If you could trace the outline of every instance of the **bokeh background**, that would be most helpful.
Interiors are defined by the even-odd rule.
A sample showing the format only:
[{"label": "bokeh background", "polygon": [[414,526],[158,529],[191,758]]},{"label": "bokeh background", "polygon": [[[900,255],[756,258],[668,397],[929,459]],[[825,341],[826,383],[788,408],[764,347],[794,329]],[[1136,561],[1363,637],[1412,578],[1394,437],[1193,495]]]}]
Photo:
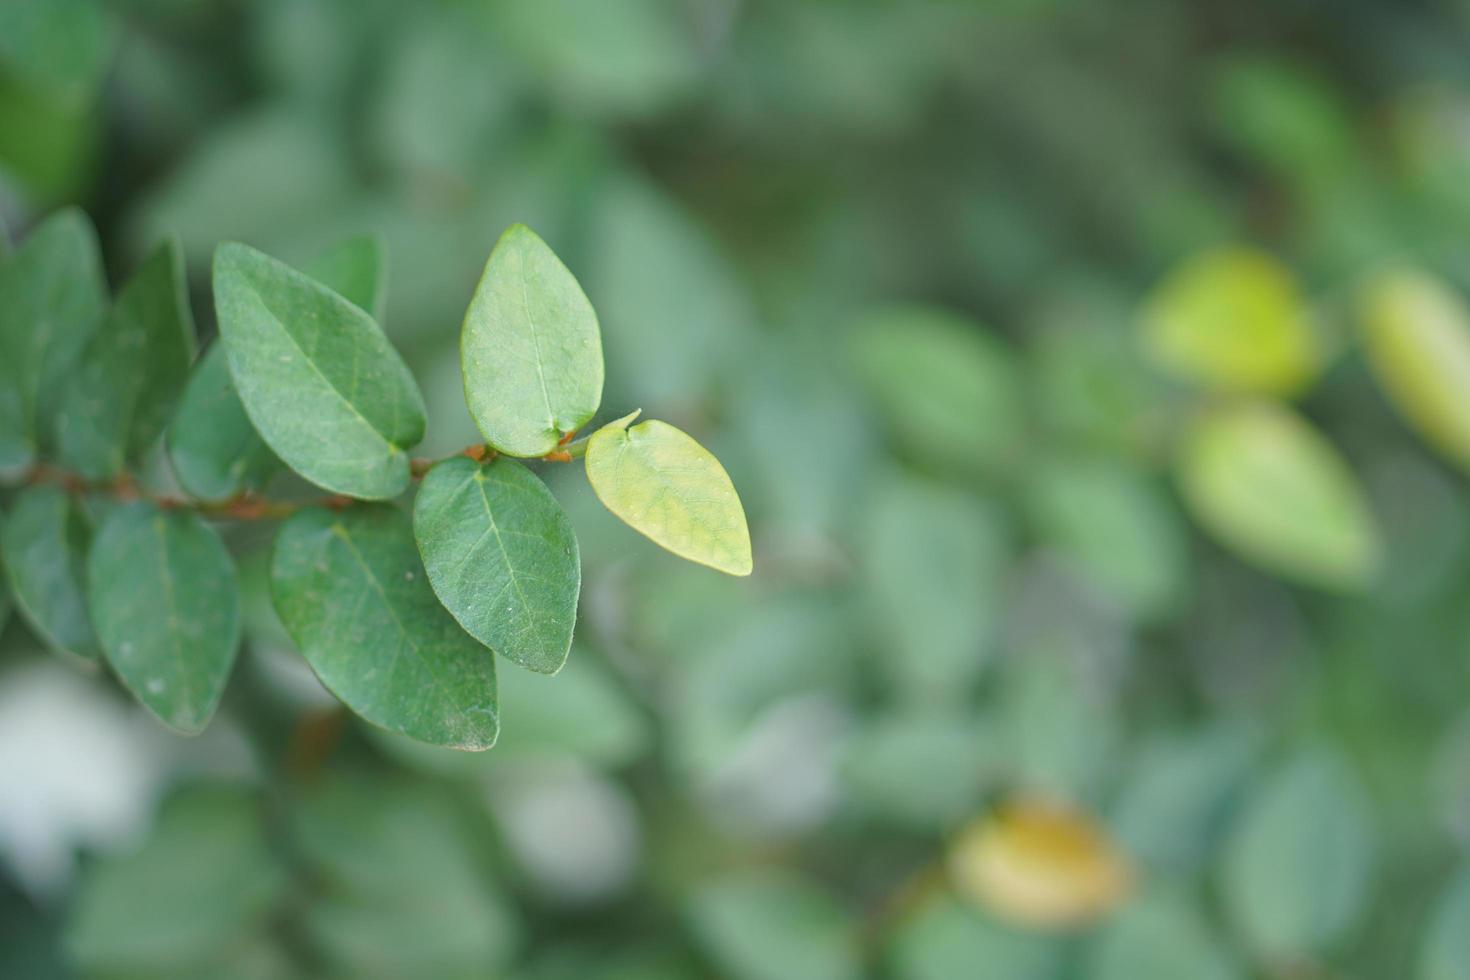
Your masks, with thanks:
[{"label": "bokeh background", "polygon": [[0,211],[14,239],[56,205],[81,204],[97,223],[114,283],[166,232],[183,237],[202,329],[213,327],[205,273],[216,242],[235,238],[296,261],[351,233],[378,232],[389,246],[387,332],[413,365],[431,408],[427,456],[476,442],[458,379],[458,325],[481,265],[505,225],[526,221],[562,254],[600,310],[608,362],[607,417],[639,407],[693,432],[726,462],[751,517],[757,574],[738,582],[659,553],[603,512],[573,467],[546,471],[582,538],[584,589],[572,662],[554,679],[502,666],[502,742],[482,756],[429,750],[357,724],[320,688],[274,620],[262,584],[267,538],[248,528],[233,537],[250,590],[246,644],[218,718],[198,740],[168,736],[101,677],[47,655],[12,616],[0,641],[0,976],[22,978],[509,978],[513,980],[1357,980],[1470,976],[1470,318],[1470,5],[1459,0],[1227,2],[1012,0],[0,0]]}]

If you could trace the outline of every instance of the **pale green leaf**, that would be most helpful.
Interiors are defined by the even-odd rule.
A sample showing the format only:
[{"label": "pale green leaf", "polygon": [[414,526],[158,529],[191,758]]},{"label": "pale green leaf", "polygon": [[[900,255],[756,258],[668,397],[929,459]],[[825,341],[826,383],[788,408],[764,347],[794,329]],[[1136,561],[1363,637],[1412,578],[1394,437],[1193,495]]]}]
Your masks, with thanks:
[{"label": "pale green leaf", "polygon": [[1333,445],[1303,418],[1284,406],[1259,401],[1213,409],[1195,420],[1187,431],[1176,466],[1184,497],[1197,520],[1223,543],[1249,560],[1288,577],[1325,588],[1350,591],[1365,587],[1377,571],[1380,549],[1376,526],[1355,476]]},{"label": "pale green leaf", "polygon": [[591,437],[586,454],[587,475],[598,497],[617,517],[664,548],[684,558],[736,576],[749,575],[753,568],[749,533],[744,512],[731,480],[716,458],[685,433],[661,421],[650,420],[629,427],[637,412],[603,427]]},{"label": "pale green leaf", "polygon": [[1375,845],[1367,800],[1354,774],[1336,753],[1321,749],[1301,752],[1259,786],[1241,817],[1224,860],[1222,885],[1225,906],[1249,948],[1264,957],[1286,959],[1320,953],[1348,933],[1363,912],[1369,895]]},{"label": "pale green leaf", "polygon": [[422,438],[426,422],[422,397],[406,365],[368,313],[301,273],[247,246],[229,242],[217,249],[214,267],[215,300],[232,379],[251,421],[267,443],[295,472],[330,491],[367,499],[391,498],[403,490],[409,481],[408,450]]},{"label": "pale green leaf", "polygon": [[731,980],[856,980],[864,974],[857,956],[857,922],[835,899],[813,883],[783,870],[737,871],[703,886],[691,899],[687,914],[696,940]]},{"label": "pale green leaf", "polygon": [[128,462],[142,454],[164,430],[184,386],[196,346],[195,329],[188,301],[182,256],[176,240],[167,240],[151,253],[120,292],[110,313],[93,335],[70,376],[56,424],[60,460],[66,467],[92,480],[105,480],[122,472]]},{"label": "pale green leaf", "polygon": [[1298,285],[1290,270],[1268,254],[1244,248],[1223,248],[1193,257],[1158,285],[1142,310],[1141,323],[1146,351],[1157,365],[1180,378],[1218,389],[1290,395],[1302,391],[1320,372],[1325,356]]},{"label": "pale green leaf", "polygon": [[52,420],[65,382],[75,362],[102,318],[107,299],[97,239],[89,220],[80,210],[66,209],[48,218],[0,268],[0,471],[30,465],[53,428]]},{"label": "pale green leaf", "polygon": [[319,508],[306,509],[289,520],[278,533],[271,569],[272,592],[279,617],[324,685],[360,716],[373,723],[427,743],[471,750],[493,746],[498,728],[493,654],[461,629],[436,598],[426,578],[407,517],[389,506],[357,507],[338,513]]},{"label": "pale green leaf", "polygon": [[15,499],[0,532],[0,548],[11,593],[20,616],[48,646],[59,651],[93,659],[100,653],[87,611],[84,589],[86,552],[91,536],[86,520],[65,491],[52,486],[35,486],[22,491]]},{"label": "pale green leaf", "polygon": [[514,225],[504,233],[488,260],[465,317],[461,338],[461,356],[467,404],[478,427],[491,447],[512,456],[535,457],[552,451],[564,435],[585,426],[600,406],[604,374],[602,347],[596,315],[573,275],[542,240],[525,225]]},{"label": "pale green leaf", "polygon": [[222,694],[239,645],[240,627],[240,596],[234,564],[218,534],[192,511],[166,511],[149,502],[137,502],[112,511],[99,528],[88,558],[88,601],[97,634],[111,669],[140,702],[167,725],[188,735],[202,731],[212,716]]},{"label": "pale green leaf", "polygon": [[1362,293],[1361,318],[1365,351],[1376,377],[1401,415],[1435,448],[1462,466],[1470,467],[1470,314],[1463,301],[1444,284],[1421,272],[1405,270],[1380,274],[1369,282]]},{"label": "pale green leaf", "polygon": [[542,482],[521,464],[503,457],[484,465],[464,457],[454,457],[436,464],[425,476],[414,506],[414,531],[431,585],[443,604],[467,632],[505,658],[540,673],[556,673],[566,661],[574,628],[581,577],[577,540],[567,516]]},{"label": "pale green leaf", "polygon": [[[222,500],[244,491],[261,490],[282,465],[254,428],[235,390],[223,344],[215,342],[197,363],[186,387],[168,437],[169,459],[182,486],[191,494],[204,500]],[[384,301],[385,264],[381,242],[374,235],[348,239],[324,252],[305,266],[306,273],[377,318]]]}]

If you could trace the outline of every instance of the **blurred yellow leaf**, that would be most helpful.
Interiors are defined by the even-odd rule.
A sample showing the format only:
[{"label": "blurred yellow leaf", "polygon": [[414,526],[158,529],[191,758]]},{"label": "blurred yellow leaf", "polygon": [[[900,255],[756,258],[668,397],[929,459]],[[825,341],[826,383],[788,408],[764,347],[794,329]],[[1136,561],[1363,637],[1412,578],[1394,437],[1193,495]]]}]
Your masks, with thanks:
[{"label": "blurred yellow leaf", "polygon": [[1470,466],[1470,313],[1456,293],[1431,276],[1409,269],[1379,274],[1365,286],[1361,296],[1360,317],[1366,356],[1377,378],[1398,411],[1431,444],[1458,463]]},{"label": "blurred yellow leaf", "polygon": [[1177,464],[1182,493],[1194,517],[1216,538],[1244,558],[1280,574],[1324,588],[1348,591],[1363,588],[1375,573],[1380,551],[1377,528],[1355,475],[1333,445],[1305,419],[1284,405],[1265,401],[1234,404],[1209,411],[1195,420],[1185,434]]},{"label": "blurred yellow leaf", "polygon": [[1157,286],[1142,312],[1143,341],[1148,355],[1161,368],[1184,379],[1218,389],[1290,395],[1303,390],[1318,374],[1325,356],[1292,272],[1268,254],[1245,248],[1225,248],[1204,253],[1186,262]]},{"label": "blurred yellow leaf", "polygon": [[1011,802],[967,828],[952,846],[949,857],[950,874],[958,891],[1002,919],[1024,926],[1048,929],[1065,929],[1091,923],[1114,909],[1129,893],[1133,872],[1127,860],[1089,813],[1056,803],[1031,798]]}]

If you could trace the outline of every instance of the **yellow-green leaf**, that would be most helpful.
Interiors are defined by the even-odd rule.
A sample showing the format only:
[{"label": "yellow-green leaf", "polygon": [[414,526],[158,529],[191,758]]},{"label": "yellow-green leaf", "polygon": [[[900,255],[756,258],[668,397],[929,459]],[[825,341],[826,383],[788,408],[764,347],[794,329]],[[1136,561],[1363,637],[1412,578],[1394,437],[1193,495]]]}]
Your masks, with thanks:
[{"label": "yellow-green leaf", "polygon": [[1246,248],[1225,248],[1198,255],[1168,276],[1156,289],[1142,311],[1143,342],[1150,357],[1159,367],[1181,378],[1217,389],[1289,395],[1303,390],[1319,373],[1324,357],[1321,343],[1313,328],[1307,307],[1292,273],[1270,255]]},{"label": "yellow-green leaf", "polygon": [[735,576],[749,575],[753,568],[749,533],[744,512],[731,480],[717,459],[688,435],[664,422],[651,420],[629,427],[637,411],[600,429],[591,437],[586,456],[587,475],[599,499],[621,520],[674,554]]},{"label": "yellow-green leaf", "polygon": [[1306,420],[1281,404],[1255,401],[1212,410],[1195,421],[1187,433],[1177,465],[1184,498],[1198,521],[1225,545],[1251,561],[1286,576],[1330,589],[1352,590],[1364,587],[1376,571],[1380,549],[1376,526],[1354,474],[1332,444]]},{"label": "yellow-green leaf", "polygon": [[1432,445],[1459,464],[1470,466],[1470,311],[1450,288],[1428,275],[1410,269],[1382,273],[1367,284],[1361,296],[1361,324],[1366,356],[1379,382],[1401,415]]}]

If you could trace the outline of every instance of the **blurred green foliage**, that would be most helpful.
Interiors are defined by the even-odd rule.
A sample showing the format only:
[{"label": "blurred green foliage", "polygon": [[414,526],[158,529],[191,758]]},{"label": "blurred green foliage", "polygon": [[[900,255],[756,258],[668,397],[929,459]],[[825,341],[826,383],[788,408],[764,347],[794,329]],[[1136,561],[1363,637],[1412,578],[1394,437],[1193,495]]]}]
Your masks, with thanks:
[{"label": "blurred green foliage", "polygon": [[[5,586],[0,606],[45,600],[48,636],[8,623],[0,666],[0,976],[497,978],[512,980],[1119,980],[1466,977],[1470,910],[1470,500],[1465,471],[1470,412],[1470,5],[1458,0],[1262,4],[1072,3],[1040,0],[0,0],[0,214],[19,233],[64,202],[93,214],[114,280],[172,233],[187,256],[201,330],[213,331],[203,274],[217,241],[235,239],[298,263],[348,235],[379,233],[389,246],[385,327],[424,385],[430,455],[478,441],[458,379],[458,324],[488,250],[512,221],[534,226],[582,281],[602,320],[612,406],[639,406],[694,433],[726,463],[752,520],[757,574],[741,582],[671,559],[598,511],[586,485],[546,471],[580,538],[585,581],[576,646],[559,676],[501,670],[501,744],[482,756],[434,749],[349,721],[306,670],[263,597],[267,537],[232,529],[246,589],[244,654],[212,729],[191,743],[137,727],[111,681],[42,660],[42,645],[91,648],[60,566]],[[1133,870],[1128,894],[1081,926],[1042,929],[954,891],[942,870],[954,835],[1007,800],[1056,798],[1086,815]],[[50,533],[84,548],[85,522],[59,499]],[[91,302],[28,282],[7,304]]]}]

